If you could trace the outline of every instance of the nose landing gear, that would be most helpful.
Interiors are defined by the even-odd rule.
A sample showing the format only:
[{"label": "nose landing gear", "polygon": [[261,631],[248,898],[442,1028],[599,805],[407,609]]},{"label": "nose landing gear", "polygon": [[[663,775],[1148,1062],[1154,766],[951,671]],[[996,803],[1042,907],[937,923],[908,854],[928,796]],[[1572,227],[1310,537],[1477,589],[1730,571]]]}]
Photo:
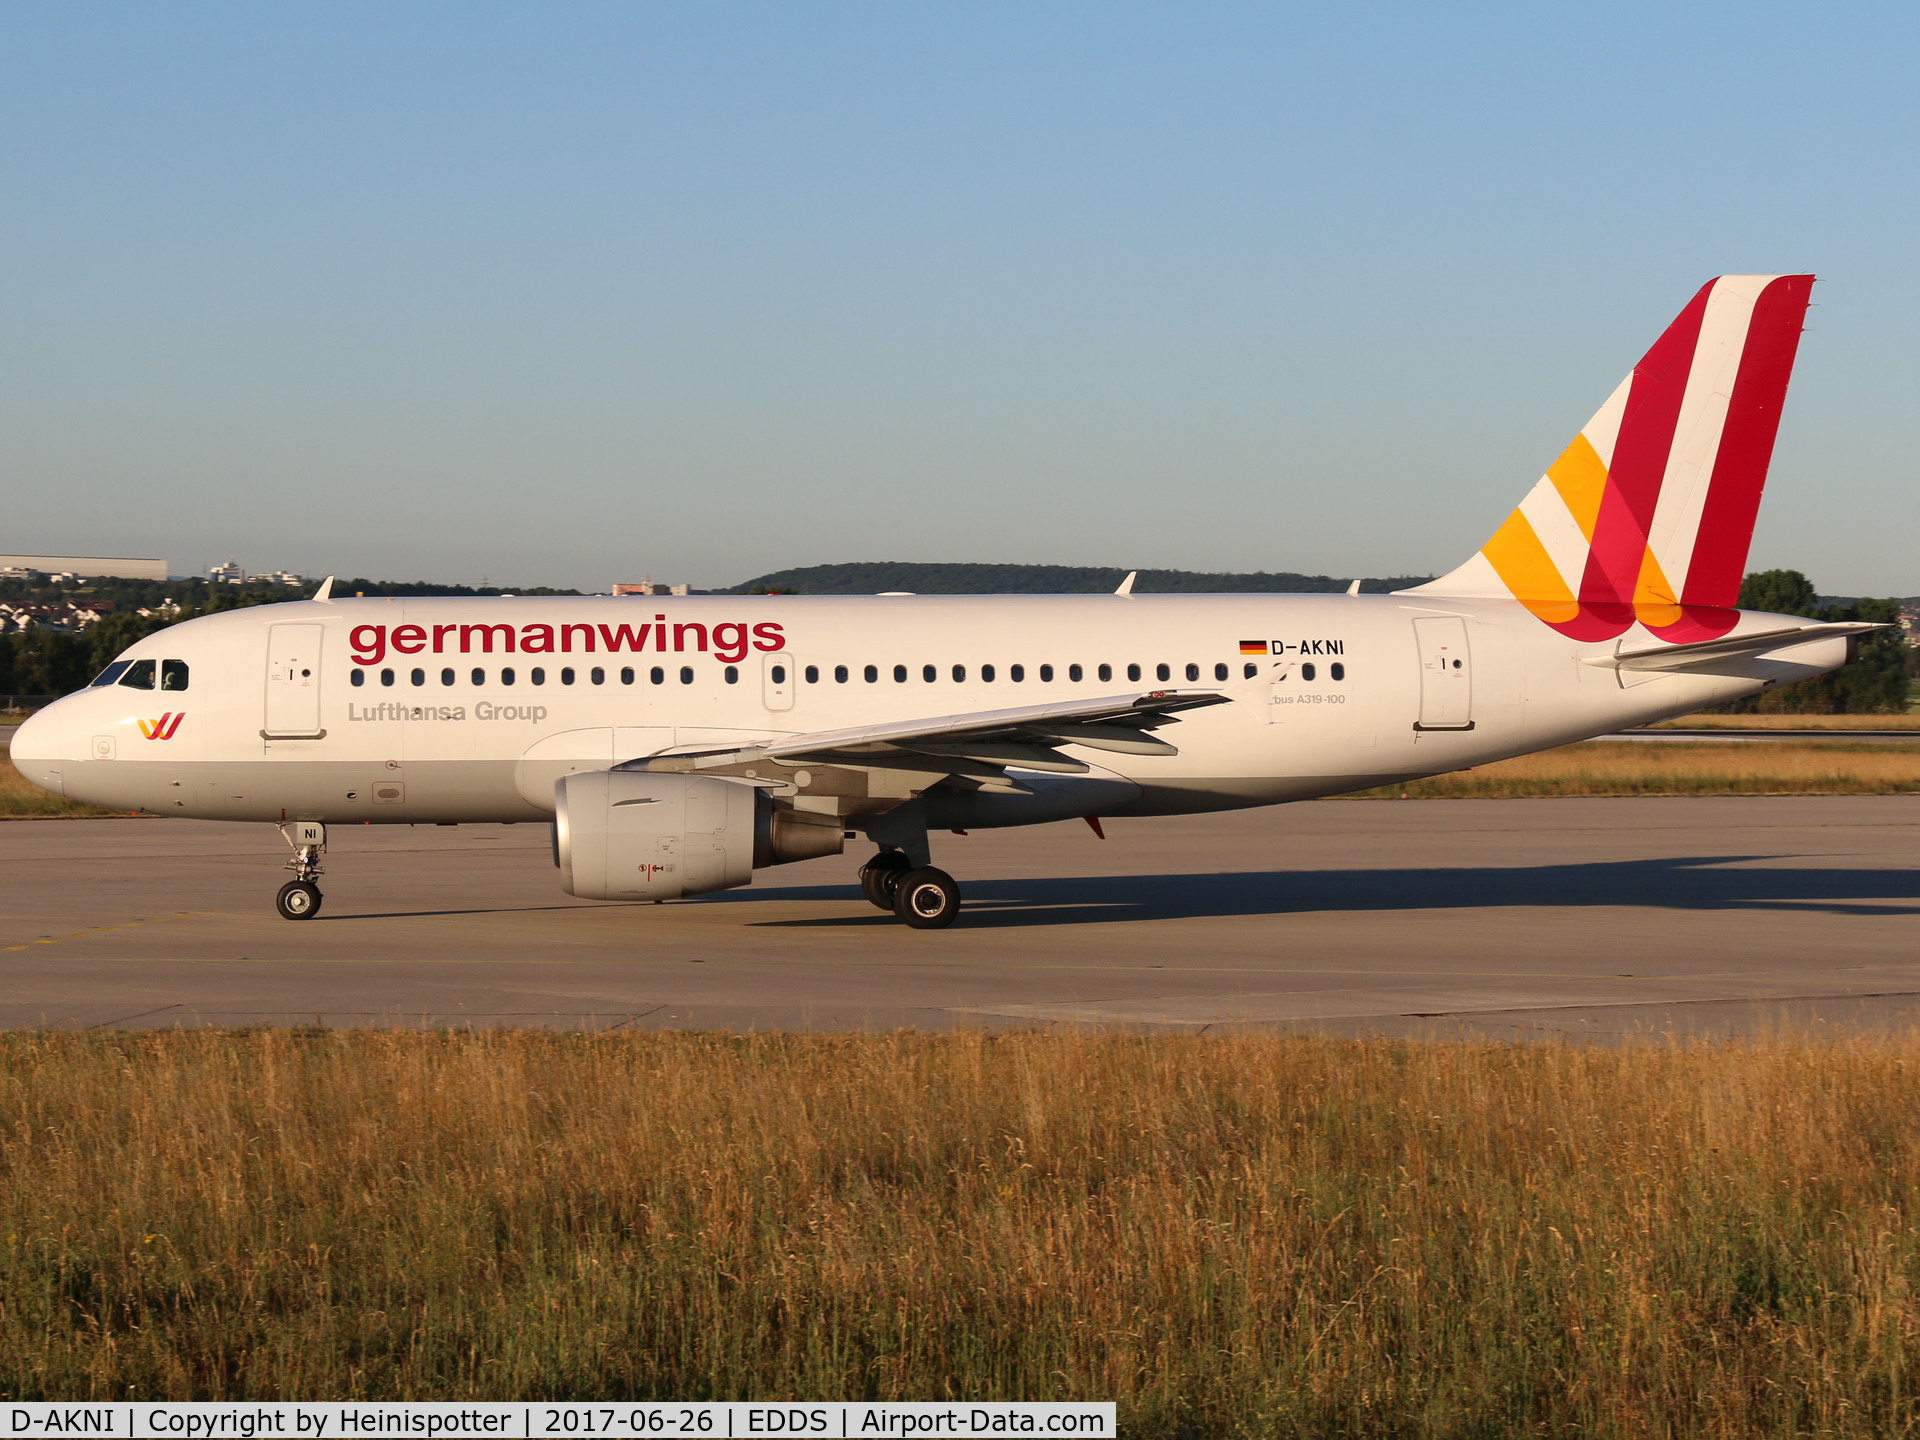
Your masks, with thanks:
[{"label": "nose landing gear", "polygon": [[294,872],[296,878],[283,886],[276,896],[276,909],[282,918],[290,920],[312,919],[319,911],[323,897],[314,880],[323,871],[318,859],[326,849],[326,828],[324,823],[312,821],[293,821],[278,827],[294,852],[294,858],[284,867]]}]

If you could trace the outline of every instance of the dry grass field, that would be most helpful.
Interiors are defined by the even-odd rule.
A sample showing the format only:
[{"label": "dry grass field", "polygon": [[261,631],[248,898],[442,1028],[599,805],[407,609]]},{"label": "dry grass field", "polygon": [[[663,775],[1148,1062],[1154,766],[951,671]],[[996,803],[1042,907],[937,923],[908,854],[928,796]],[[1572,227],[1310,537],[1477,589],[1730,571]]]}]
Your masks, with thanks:
[{"label": "dry grass field", "polygon": [[1262,1037],[579,1035],[267,1032],[0,1035],[0,1392],[9,1397],[1112,1397],[1128,1436],[1888,1436],[1920,1424],[1920,1041],[1857,1049],[1792,1044],[1618,1050]]},{"label": "dry grass field", "polygon": [[1768,714],[1700,714],[1662,723],[1651,728],[1754,730],[1819,730],[1824,729],[1920,732],[1920,714],[1892,714]]},{"label": "dry grass field", "polygon": [[1356,798],[1514,798],[1566,796],[1710,796],[1780,794],[1839,795],[1912,793],[1920,790],[1920,742],[1858,741],[1756,742],[1617,741],[1586,742],[1402,785],[1360,792]]}]

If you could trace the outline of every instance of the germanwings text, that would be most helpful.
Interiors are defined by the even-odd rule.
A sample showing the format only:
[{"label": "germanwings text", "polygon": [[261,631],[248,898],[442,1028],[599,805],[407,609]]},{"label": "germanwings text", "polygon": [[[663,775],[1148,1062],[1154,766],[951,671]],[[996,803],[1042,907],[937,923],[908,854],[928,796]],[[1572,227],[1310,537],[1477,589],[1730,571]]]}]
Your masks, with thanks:
[{"label": "germanwings text", "polygon": [[710,652],[725,663],[739,662],[752,649],[773,654],[787,645],[780,624],[771,622],[706,624],[695,622],[668,623],[664,615],[638,626],[578,623],[509,625],[505,624],[360,625],[351,630],[349,640],[355,664],[376,666],[389,655],[500,653],[549,654],[643,652]]}]

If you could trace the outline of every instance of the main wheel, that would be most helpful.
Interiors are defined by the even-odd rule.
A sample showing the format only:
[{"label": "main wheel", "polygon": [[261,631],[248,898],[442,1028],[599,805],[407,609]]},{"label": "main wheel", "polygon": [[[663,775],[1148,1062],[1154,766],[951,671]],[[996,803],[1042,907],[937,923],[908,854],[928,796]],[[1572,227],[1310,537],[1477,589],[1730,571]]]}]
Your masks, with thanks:
[{"label": "main wheel", "polygon": [[276,907],[281,917],[290,920],[305,920],[313,918],[319,911],[323,898],[319,888],[310,881],[297,880],[289,882],[280,889],[276,898]]},{"label": "main wheel", "polygon": [[878,908],[890,912],[895,910],[894,893],[901,876],[912,867],[904,854],[898,851],[881,851],[860,870],[860,881],[865,898]]},{"label": "main wheel", "polygon": [[959,911],[961,898],[957,884],[945,871],[930,867],[910,870],[899,878],[895,888],[894,907],[898,917],[913,928],[944,928],[952,924]]}]

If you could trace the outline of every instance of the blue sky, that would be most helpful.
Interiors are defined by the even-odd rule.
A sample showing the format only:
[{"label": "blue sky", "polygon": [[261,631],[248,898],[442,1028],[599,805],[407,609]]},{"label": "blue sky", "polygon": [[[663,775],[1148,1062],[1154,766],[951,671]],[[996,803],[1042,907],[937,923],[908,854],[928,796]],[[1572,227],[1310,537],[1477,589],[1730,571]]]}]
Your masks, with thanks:
[{"label": "blue sky", "polygon": [[252,568],[598,587],[644,575],[716,586],[787,565],[858,559],[1026,561],[1379,575],[1447,570],[1480,543],[1697,287],[1716,272],[1812,270],[1821,275],[1751,563],[1803,567],[1827,592],[1920,593],[1914,476],[1917,11],[1913,7],[1102,4],[294,5],[4,6],[0,24],[0,550],[163,554],[180,570],[235,555]]}]

